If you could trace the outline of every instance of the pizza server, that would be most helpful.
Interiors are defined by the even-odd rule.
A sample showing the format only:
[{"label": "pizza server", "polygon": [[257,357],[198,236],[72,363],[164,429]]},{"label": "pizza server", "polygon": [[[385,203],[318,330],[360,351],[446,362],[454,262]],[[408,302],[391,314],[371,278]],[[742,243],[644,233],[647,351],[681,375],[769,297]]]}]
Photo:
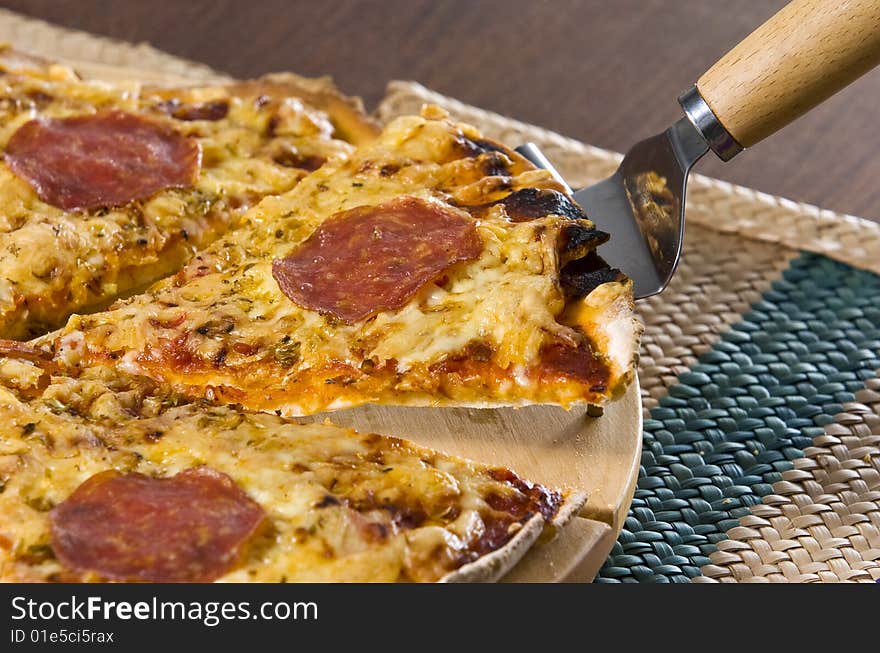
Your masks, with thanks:
[{"label": "pizza server", "polygon": [[[724,162],[776,132],[880,63],[880,0],[794,0],[765,22],[704,73],[693,87],[678,98],[685,115],[664,132],[637,143],[624,158],[616,172],[606,180],[573,193],[575,198],[600,228],[611,233],[613,238],[599,250],[603,257],[633,279],[636,299],[662,292],[672,276],[681,253],[687,176],[692,166],[710,149]],[[516,149],[535,164],[558,175],[534,143]]]}]

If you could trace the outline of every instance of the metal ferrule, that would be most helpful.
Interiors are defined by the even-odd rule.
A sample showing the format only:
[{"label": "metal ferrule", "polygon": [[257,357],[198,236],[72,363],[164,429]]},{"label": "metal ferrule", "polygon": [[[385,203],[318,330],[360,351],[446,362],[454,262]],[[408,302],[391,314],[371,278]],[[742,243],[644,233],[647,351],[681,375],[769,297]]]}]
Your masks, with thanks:
[{"label": "metal ferrule", "polygon": [[679,97],[678,101],[689,120],[706,141],[715,154],[724,161],[728,161],[744,149],[726,129],[717,118],[712,110],[701,95],[696,84]]}]

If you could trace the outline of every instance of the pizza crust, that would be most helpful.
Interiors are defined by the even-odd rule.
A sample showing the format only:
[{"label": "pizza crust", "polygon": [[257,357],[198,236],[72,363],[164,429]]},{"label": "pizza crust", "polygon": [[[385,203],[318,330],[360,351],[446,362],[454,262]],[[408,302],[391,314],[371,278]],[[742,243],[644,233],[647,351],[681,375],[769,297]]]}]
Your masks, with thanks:
[{"label": "pizza crust", "polygon": [[378,123],[366,113],[362,99],[358,97],[344,95],[338,88],[331,77],[308,78],[289,72],[280,72],[265,75],[256,80],[233,83],[230,88],[240,90],[257,88],[261,90],[282,93],[301,98],[311,105],[327,113],[336,127],[338,137],[355,145],[367,143],[375,139],[380,129]]},{"label": "pizza crust", "polygon": [[532,516],[505,546],[457,569],[443,576],[438,582],[443,583],[467,583],[496,582],[512,569],[541,536],[546,531],[554,534],[566,526],[572,517],[578,514],[587,501],[587,492],[579,491],[568,494],[554,518],[548,525],[540,515]]}]

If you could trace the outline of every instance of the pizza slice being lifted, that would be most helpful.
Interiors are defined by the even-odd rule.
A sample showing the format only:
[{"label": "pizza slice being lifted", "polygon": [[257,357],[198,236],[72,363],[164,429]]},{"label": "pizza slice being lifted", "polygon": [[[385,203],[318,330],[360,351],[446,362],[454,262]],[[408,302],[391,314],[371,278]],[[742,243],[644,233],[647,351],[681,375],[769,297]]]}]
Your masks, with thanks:
[{"label": "pizza slice being lifted", "polygon": [[534,403],[601,404],[620,393],[632,377],[640,327],[633,317],[632,281],[606,265],[594,250],[607,239],[551,177],[507,148],[485,139],[473,128],[452,122],[438,109],[428,107],[422,115],[395,119],[375,142],[361,146],[346,159],[330,162],[284,195],[267,198],[243,216],[241,226],[201,252],[175,276],[103,313],[74,317],[53,342],[57,364],[71,368],[107,365],[151,378],[184,395],[296,416],[367,403],[483,407]]},{"label": "pizza slice being lifted", "polygon": [[76,379],[59,375],[45,353],[24,343],[0,341],[0,566],[0,582],[91,581],[206,582],[484,581],[496,579],[511,568],[544,531],[561,527],[583,505],[583,494],[562,492],[525,481],[508,469],[478,464],[381,435],[363,434],[326,424],[299,425],[276,416],[199,403],[182,404],[145,379],[128,379],[109,368],[94,368]]},{"label": "pizza slice being lifted", "polygon": [[289,75],[270,76],[256,81],[183,88],[146,87],[133,82],[116,84],[81,80],[72,69],[18,54],[0,46],[0,203],[3,207],[0,224],[0,337],[26,338],[59,326],[71,314],[103,305],[178,270],[190,256],[226,231],[248,208],[267,195],[285,192],[326,160],[346,156],[354,143],[374,137],[374,129],[357,102],[338,95],[329,80],[311,80]]}]

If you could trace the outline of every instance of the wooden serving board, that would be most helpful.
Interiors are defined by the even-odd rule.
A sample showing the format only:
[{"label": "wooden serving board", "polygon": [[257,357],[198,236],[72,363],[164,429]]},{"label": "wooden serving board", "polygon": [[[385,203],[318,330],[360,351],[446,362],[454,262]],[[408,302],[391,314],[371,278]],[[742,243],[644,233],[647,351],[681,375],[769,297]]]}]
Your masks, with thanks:
[{"label": "wooden serving board", "polygon": [[[549,486],[588,491],[589,499],[584,509],[555,539],[534,546],[503,580],[519,582],[591,581],[607,556],[620,530],[633,495],[640,462],[642,411],[639,388],[636,381],[621,399],[607,406],[602,417],[588,417],[584,408],[568,411],[555,407],[533,406],[517,409],[475,409],[413,408],[368,406],[309,418],[319,420],[330,418],[337,424],[409,439],[426,446],[478,461],[509,467],[524,477]],[[94,63],[69,56],[57,58],[73,66],[85,77],[115,81],[135,79],[154,84],[176,84],[224,80],[222,76],[209,76],[202,70],[192,76],[181,75],[179,69],[172,75],[156,69],[146,71],[100,62]],[[102,50],[106,59],[107,46],[105,42]],[[16,44],[26,51],[27,44]]]}]

